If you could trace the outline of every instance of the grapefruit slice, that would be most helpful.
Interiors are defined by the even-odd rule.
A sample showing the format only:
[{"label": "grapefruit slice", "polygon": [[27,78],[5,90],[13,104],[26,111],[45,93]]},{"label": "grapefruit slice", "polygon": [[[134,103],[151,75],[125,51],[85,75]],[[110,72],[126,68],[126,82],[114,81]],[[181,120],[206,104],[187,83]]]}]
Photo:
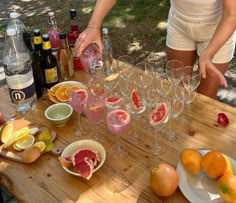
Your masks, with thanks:
[{"label": "grapefruit slice", "polygon": [[80,100],[86,100],[88,96],[88,94],[86,90],[84,89],[78,89],[80,90],[76,90],[75,92],[77,96],[78,96]]},{"label": "grapefruit slice", "polygon": [[59,156],[58,159],[62,166],[66,167],[67,168],[73,167],[72,166],[72,162],[71,157],[63,157]]},{"label": "grapefruit slice", "polygon": [[95,167],[99,161],[100,163],[100,160],[98,152],[93,150],[84,148],[85,149],[80,149],[73,154],[72,158],[72,162],[74,166],[77,164],[81,163],[82,162],[86,159],[88,159],[92,160],[92,161]]},{"label": "grapefruit slice", "polygon": [[111,81],[117,79],[119,77],[119,73],[114,73],[110,75],[103,80],[107,81]]},{"label": "grapefruit slice", "polygon": [[129,122],[130,120],[130,116],[127,112],[123,110],[117,109],[118,110],[114,110],[114,111],[110,113],[116,114],[114,115],[118,116],[120,121],[125,124]]},{"label": "grapefruit slice", "polygon": [[108,97],[105,99],[105,103],[111,105],[113,105],[119,103],[121,100],[122,102],[122,97]]},{"label": "grapefruit slice", "polygon": [[168,112],[167,106],[166,103],[162,102],[164,103],[162,103],[159,105],[157,105],[156,109],[154,111],[151,115],[150,118],[150,123],[153,125],[157,125],[161,123],[166,119]]},{"label": "grapefruit slice", "polygon": [[132,103],[136,110],[137,108],[138,110],[142,108],[142,105],[140,101],[140,97],[135,89],[134,88],[131,92],[131,99]]},{"label": "grapefruit slice", "polygon": [[87,179],[88,180],[92,177],[94,166],[94,165],[91,159],[85,158],[84,161],[77,163],[76,164],[74,167],[74,170],[79,173],[80,173],[80,174],[82,177]]}]

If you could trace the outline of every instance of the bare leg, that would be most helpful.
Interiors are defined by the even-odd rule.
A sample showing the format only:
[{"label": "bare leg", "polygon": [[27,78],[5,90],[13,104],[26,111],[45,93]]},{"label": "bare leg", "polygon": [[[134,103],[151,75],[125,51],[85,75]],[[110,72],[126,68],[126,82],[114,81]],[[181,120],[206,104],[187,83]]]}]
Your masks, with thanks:
[{"label": "bare leg", "polygon": [[[198,92],[214,99],[215,99],[217,92],[219,84],[219,82],[218,80],[213,74],[207,73],[206,79],[201,79],[200,85],[199,86],[197,90],[198,90]],[[226,71],[228,67],[229,63],[226,63],[222,64],[214,64],[217,68],[219,70],[224,74]]]}]

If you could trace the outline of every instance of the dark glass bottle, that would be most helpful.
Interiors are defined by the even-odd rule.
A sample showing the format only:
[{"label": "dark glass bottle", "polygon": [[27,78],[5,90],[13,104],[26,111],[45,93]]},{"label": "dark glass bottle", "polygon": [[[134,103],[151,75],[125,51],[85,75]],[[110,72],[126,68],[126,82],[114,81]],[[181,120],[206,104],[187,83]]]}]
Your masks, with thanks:
[{"label": "dark glass bottle", "polygon": [[42,59],[40,63],[40,65],[44,73],[44,78],[45,88],[49,89],[53,86],[59,82],[59,76],[58,72],[57,61],[56,57],[52,54],[51,45],[50,43],[48,34],[43,34],[42,37],[43,40],[43,44],[42,49],[43,47],[42,55]]},{"label": "dark glass bottle", "polygon": [[60,67],[62,75],[62,79],[64,80],[68,80],[72,78],[74,74],[73,60],[73,56],[67,40],[66,33],[62,32],[60,32],[59,35],[61,42],[61,47],[59,51],[58,52],[58,57],[57,57],[59,61],[60,65]]},{"label": "dark glass bottle", "polygon": [[67,37],[70,48],[72,50],[73,56],[73,61],[74,69],[82,69],[83,67],[80,62],[80,61],[79,57],[76,56],[74,48],[75,44],[77,38],[81,32],[79,29],[77,19],[77,13],[75,9],[70,9],[70,30],[67,34]]},{"label": "dark glass bottle", "polygon": [[43,97],[42,96],[44,92],[44,79],[43,72],[40,65],[40,62],[42,58],[42,38],[39,29],[35,29],[34,32],[33,42],[34,46],[34,50],[32,53],[32,57],[31,55],[32,61],[33,73],[34,77],[36,90],[37,98]]}]

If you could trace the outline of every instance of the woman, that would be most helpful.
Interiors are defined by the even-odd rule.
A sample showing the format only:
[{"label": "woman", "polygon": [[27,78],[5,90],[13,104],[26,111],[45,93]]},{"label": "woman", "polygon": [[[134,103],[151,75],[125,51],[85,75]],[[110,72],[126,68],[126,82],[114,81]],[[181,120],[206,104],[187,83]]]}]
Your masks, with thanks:
[{"label": "woman", "polygon": [[[198,88],[198,92],[210,97],[215,98],[219,84],[223,85],[227,88],[227,83],[224,77],[224,73],[226,72],[228,65],[233,56],[236,37],[235,31],[236,27],[236,1],[228,0],[171,0],[171,7],[169,13],[166,45],[167,43],[167,60],[177,59],[184,62],[185,66],[192,65],[198,56],[199,56],[198,62],[201,70],[202,78],[201,82]],[[116,0],[97,0],[94,11],[88,26],[85,30],[79,37],[76,43],[77,54],[80,55],[82,50],[91,42],[97,43],[102,51],[102,43],[100,33],[100,27],[105,16],[114,4]]]}]

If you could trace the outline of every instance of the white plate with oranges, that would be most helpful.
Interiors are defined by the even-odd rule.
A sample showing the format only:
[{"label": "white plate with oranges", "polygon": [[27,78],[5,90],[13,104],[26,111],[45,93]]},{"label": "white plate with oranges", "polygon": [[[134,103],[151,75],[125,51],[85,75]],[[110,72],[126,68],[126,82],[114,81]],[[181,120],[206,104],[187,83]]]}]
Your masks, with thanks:
[{"label": "white plate with oranges", "polygon": [[[220,196],[217,190],[216,183],[217,185],[217,179],[208,177],[208,175],[204,172],[203,171],[196,175],[192,175],[188,172],[186,171],[180,160],[177,166],[177,171],[179,178],[179,187],[182,192],[184,195],[190,202],[195,203],[224,203],[224,201]],[[230,157],[228,155],[227,157],[232,164],[232,165],[235,171],[236,169],[236,161]],[[212,150],[199,150],[199,152],[203,155]]]},{"label": "white plate with oranges", "polygon": [[75,81],[65,81],[60,83],[59,83],[55,85],[48,90],[48,95],[49,99],[55,103],[59,103],[62,102],[67,103],[69,100],[69,96],[70,92],[76,90],[83,89],[85,88],[83,84],[79,82]]}]

